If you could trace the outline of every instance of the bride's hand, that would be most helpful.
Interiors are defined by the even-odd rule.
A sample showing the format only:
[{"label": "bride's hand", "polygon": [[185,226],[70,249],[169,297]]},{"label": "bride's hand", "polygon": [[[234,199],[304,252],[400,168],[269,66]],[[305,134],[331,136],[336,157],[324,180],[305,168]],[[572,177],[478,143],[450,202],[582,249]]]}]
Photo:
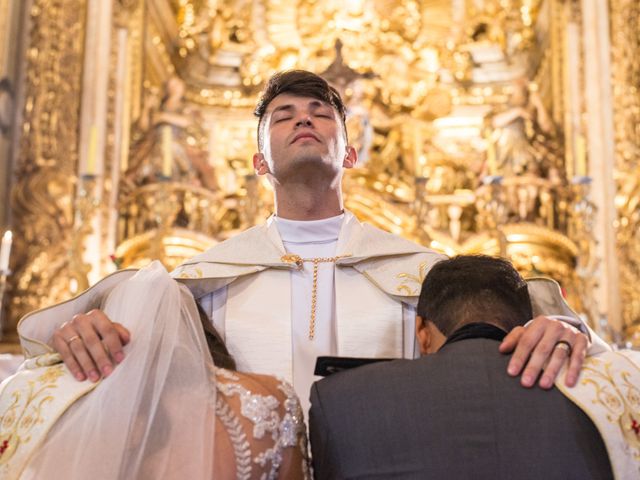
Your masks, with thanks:
[{"label": "bride's hand", "polygon": [[52,339],[52,346],[61,356],[65,364],[76,379],[82,381],[88,378],[95,383],[102,375],[106,377],[112,372],[115,365],[121,362],[124,358],[123,346],[130,341],[130,333],[125,327],[118,323],[113,322],[101,311],[96,309],[84,314],[79,314],[74,316],[71,321],[66,322],[54,332]]}]

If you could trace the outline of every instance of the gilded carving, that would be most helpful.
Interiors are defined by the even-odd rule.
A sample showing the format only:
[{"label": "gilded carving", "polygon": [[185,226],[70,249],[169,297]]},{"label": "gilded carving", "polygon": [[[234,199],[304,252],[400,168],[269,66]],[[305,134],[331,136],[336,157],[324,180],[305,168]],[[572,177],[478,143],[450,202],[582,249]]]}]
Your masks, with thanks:
[{"label": "gilded carving", "polygon": [[119,27],[126,28],[130,25],[132,21],[132,17],[136,10],[140,8],[140,7],[143,2],[142,0],[115,0],[114,3],[114,24]]},{"label": "gilded carving", "polygon": [[78,125],[86,1],[58,0],[35,0],[30,10],[31,28],[27,48],[25,99],[21,140],[15,173],[16,179],[12,192],[12,214],[16,224],[14,237],[16,241],[12,299],[9,318],[14,322],[9,327],[14,329],[18,318],[29,311],[62,299],[68,295],[68,261],[70,254],[80,254],[69,250],[73,231],[75,172],[78,156]]},{"label": "gilded carving", "polygon": [[637,292],[637,286],[640,281],[640,171],[638,167],[638,157],[640,153],[640,85],[640,40],[637,29],[640,21],[640,4],[634,0],[610,0],[611,31],[614,114],[614,122],[616,146],[616,166],[618,173],[618,189],[616,200],[619,221],[617,237],[621,277],[621,297],[623,309],[623,319],[628,335],[636,346],[640,345],[640,299]]},{"label": "gilded carving", "polygon": [[[577,305],[586,292],[571,271],[578,250],[568,231],[576,198],[568,182],[564,162],[564,132],[554,117],[562,117],[562,101],[550,112],[549,106],[558,99],[552,76],[543,74],[551,62],[563,58],[562,41],[539,44],[532,32],[537,28],[549,35],[561,34],[567,20],[563,14],[550,26],[549,11],[543,12],[540,1],[514,2],[509,8],[494,0],[475,4],[458,29],[452,31],[453,13],[444,2],[385,1],[351,2],[347,8],[339,1],[222,2],[204,3],[187,0],[173,6],[179,34],[175,44],[162,45],[162,25],[148,26],[156,57],[176,59],[176,70],[187,83],[186,101],[201,104],[207,129],[213,132],[209,142],[219,184],[217,223],[213,230],[196,221],[198,232],[220,239],[261,219],[270,205],[268,189],[252,175],[249,163],[255,134],[248,109],[255,99],[256,89],[273,70],[295,66],[323,72],[342,90],[348,103],[353,134],[364,163],[346,177],[346,206],[367,221],[451,254],[481,252],[510,255],[525,273],[547,273],[560,279]],[[176,230],[178,217],[198,218],[197,212],[180,192],[189,182],[144,187],[120,197],[119,253],[130,262],[154,249],[145,239],[151,229],[166,228]],[[130,168],[143,161],[152,162],[154,154],[135,143]],[[145,101],[148,106],[160,88],[156,75],[148,75]],[[166,212],[164,223],[156,221],[162,198],[171,198],[177,208]],[[190,189],[209,206],[217,203],[197,189]],[[553,11],[562,9],[561,2],[552,2]],[[139,127],[146,116],[137,116]]]},{"label": "gilded carving", "polygon": [[[288,0],[151,2],[116,0],[114,6],[104,171],[113,174],[98,180],[102,201],[97,207],[105,225],[112,221],[113,248],[118,266],[139,265],[151,258],[161,258],[171,267],[204,248],[262,220],[269,213],[271,193],[263,178],[254,177],[250,161],[255,141],[255,123],[250,111],[262,82],[275,70],[297,67],[326,73],[344,94],[348,104],[350,135],[359,148],[362,164],[345,176],[346,206],[364,220],[449,254],[486,253],[508,255],[525,274],[548,274],[561,281],[572,304],[594,320],[596,308],[588,300],[595,283],[591,222],[595,210],[588,200],[588,185],[570,183],[574,170],[565,161],[564,37],[568,22],[580,14],[578,2],[532,0],[466,2],[467,15],[456,16],[449,2],[402,0],[342,1]],[[82,287],[81,241],[74,248],[73,237],[84,233],[74,218],[88,206],[74,191],[85,2],[35,0],[27,72],[27,98],[17,182],[14,191],[14,218],[21,219],[11,318],[68,294],[71,278]],[[632,164],[638,147],[638,39],[632,40],[639,7],[629,0],[612,1],[615,68],[620,188],[620,250],[625,259],[625,320],[629,326],[640,319],[640,306],[630,290],[640,279],[639,201],[640,182]],[[416,290],[424,273],[397,277],[401,291]]]},{"label": "gilded carving", "polygon": [[138,123],[140,131],[135,142],[131,147],[128,168],[123,174],[123,191],[129,191],[135,187],[154,182],[160,177],[205,188],[211,191],[218,191],[218,183],[214,169],[208,161],[208,138],[201,111],[184,103],[185,83],[176,76],[167,79],[163,98],[158,108],[147,113],[148,118],[141,117]]}]

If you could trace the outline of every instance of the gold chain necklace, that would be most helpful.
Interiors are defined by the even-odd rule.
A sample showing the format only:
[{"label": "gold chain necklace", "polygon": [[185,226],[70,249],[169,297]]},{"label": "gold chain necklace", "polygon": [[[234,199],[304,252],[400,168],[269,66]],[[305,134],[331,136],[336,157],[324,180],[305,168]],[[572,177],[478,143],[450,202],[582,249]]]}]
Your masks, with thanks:
[{"label": "gold chain necklace", "polygon": [[313,276],[311,302],[311,309],[309,325],[309,331],[308,336],[309,340],[313,340],[315,336],[316,313],[317,307],[317,292],[319,263],[335,263],[338,259],[351,256],[350,254],[331,257],[325,257],[303,258],[294,254],[287,254],[282,257],[281,260],[287,263],[295,263],[299,269],[303,269],[303,263],[313,262]]}]

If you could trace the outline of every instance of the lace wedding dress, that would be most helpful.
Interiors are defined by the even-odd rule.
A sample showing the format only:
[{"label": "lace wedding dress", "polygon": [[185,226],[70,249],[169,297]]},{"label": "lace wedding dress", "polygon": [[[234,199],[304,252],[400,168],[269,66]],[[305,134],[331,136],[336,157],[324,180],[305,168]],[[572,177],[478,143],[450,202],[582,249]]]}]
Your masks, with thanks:
[{"label": "lace wedding dress", "polygon": [[[215,467],[218,473],[215,478],[234,478],[239,480],[260,479],[305,479],[310,477],[306,452],[306,437],[303,417],[299,402],[291,385],[268,376],[242,374],[222,369],[216,369],[216,386],[217,390],[216,413],[216,446]],[[233,458],[235,462],[228,462]]]}]

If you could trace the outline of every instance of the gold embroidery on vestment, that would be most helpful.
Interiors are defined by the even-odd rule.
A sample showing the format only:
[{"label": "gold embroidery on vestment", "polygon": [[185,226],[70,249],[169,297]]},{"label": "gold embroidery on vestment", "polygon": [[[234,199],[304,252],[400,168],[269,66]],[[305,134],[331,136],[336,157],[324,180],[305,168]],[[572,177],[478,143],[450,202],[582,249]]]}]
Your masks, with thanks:
[{"label": "gold embroidery on vestment", "polygon": [[28,392],[19,389],[8,394],[14,399],[0,418],[0,465],[6,464],[13,456],[21,445],[28,443],[31,439],[31,431],[34,427],[43,422],[42,410],[45,405],[53,400],[53,396],[51,390],[57,388],[58,379],[64,375],[64,366],[61,364],[56,366],[48,367],[45,372],[34,381],[28,381]]},{"label": "gold embroidery on vestment", "polygon": [[621,431],[624,439],[636,460],[640,459],[640,389],[630,381],[631,372],[627,371],[612,372],[612,364],[592,357],[587,357],[583,366],[581,384],[590,385],[594,388],[595,397],[591,400],[594,405],[601,405],[607,412],[607,420]]},{"label": "gold embroidery on vestment", "polygon": [[417,275],[410,273],[398,273],[395,278],[403,280],[396,288],[397,292],[409,296],[417,296],[419,293],[426,274],[428,262],[424,262],[420,263]]},{"label": "gold embroidery on vestment", "polygon": [[189,270],[185,269],[178,275],[178,278],[183,279],[191,279],[202,278],[203,276],[203,271],[199,268],[194,268]]}]

